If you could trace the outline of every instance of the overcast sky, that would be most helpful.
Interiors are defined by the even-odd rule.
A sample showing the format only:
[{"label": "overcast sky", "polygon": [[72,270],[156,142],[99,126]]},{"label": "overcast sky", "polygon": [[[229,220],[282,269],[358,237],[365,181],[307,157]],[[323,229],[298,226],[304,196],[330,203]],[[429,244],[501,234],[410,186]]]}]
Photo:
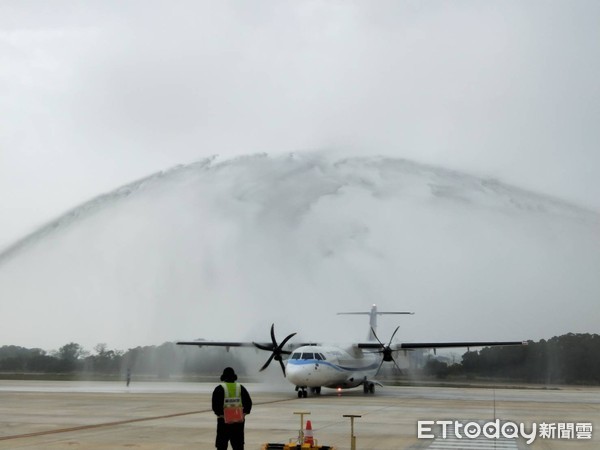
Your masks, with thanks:
[{"label": "overcast sky", "polygon": [[255,152],[277,153],[315,149],[335,150],[342,153],[392,155],[467,171],[557,196],[600,211],[600,26],[600,1],[422,1],[296,1],[218,2],[98,1],[94,2],[5,0],[0,3],[0,235],[0,249],[81,202],[149,173],[216,154],[224,158]]}]

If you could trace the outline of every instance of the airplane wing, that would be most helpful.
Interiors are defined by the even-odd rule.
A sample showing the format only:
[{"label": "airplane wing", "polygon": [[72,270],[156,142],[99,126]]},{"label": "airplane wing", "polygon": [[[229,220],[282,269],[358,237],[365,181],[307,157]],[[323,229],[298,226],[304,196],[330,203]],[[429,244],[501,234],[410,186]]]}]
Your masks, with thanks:
[{"label": "airplane wing", "polygon": [[175,343],[178,345],[195,345],[199,347],[207,346],[226,347],[228,348],[233,347],[250,347],[254,346],[252,342],[223,342],[207,341],[199,340],[197,341],[179,341]]},{"label": "airplane wing", "polygon": [[[200,347],[208,346],[219,347],[224,347],[228,348],[233,347],[258,347],[258,348],[271,346],[273,344],[270,342],[232,342],[210,341],[199,340],[195,341],[179,341],[175,343],[178,345],[194,345]],[[314,346],[320,344],[313,342],[309,343],[290,343],[284,346],[287,348],[293,350],[299,347],[306,346]]]},{"label": "airplane wing", "polygon": [[[391,344],[391,340],[387,346],[382,343],[374,333],[378,342],[359,343],[355,346],[361,349],[372,350],[368,353],[378,353],[382,355],[381,365],[384,361],[393,362],[396,367],[400,369],[392,353],[400,351],[409,351],[419,349],[433,349],[434,354],[438,348],[443,348],[464,347],[468,348],[473,347],[508,346],[527,345],[526,341],[483,342],[439,342],[417,343]],[[397,328],[394,335],[398,329]]]},{"label": "airplane wing", "polygon": [[[503,341],[498,342],[439,342],[417,343],[403,343],[392,346],[392,351],[423,349],[452,348],[463,347],[480,347],[503,346],[516,346],[527,345],[527,341]],[[370,342],[368,343],[358,343],[356,347],[363,349],[382,349],[382,344],[375,342]]]},{"label": "airplane wing", "polygon": [[227,351],[232,347],[253,347],[272,353],[260,370],[261,371],[265,370],[273,360],[278,361],[285,377],[285,365],[282,363],[286,355],[290,355],[295,348],[307,345],[317,345],[314,343],[300,343],[288,344],[288,342],[296,333],[289,334],[280,344],[276,340],[273,323],[270,330],[271,338],[271,342],[264,343],[237,341],[206,341],[202,340],[190,341],[179,341],[176,345],[194,345],[200,347],[209,346],[222,347],[226,347]]},{"label": "airplane wing", "polygon": [[527,341],[503,341],[499,342],[456,342],[434,343],[412,343],[400,344],[400,349],[415,349],[438,348],[473,347],[482,347],[505,346],[516,346],[527,345]]},{"label": "airplane wing", "polygon": [[287,340],[294,335],[289,335],[281,344],[277,344],[275,341],[266,343],[252,342],[236,342],[232,341],[228,342],[216,341],[204,341],[200,340],[196,341],[179,341],[175,343],[178,345],[192,345],[200,347],[208,346],[219,347],[226,347],[227,352],[232,347],[253,347],[270,352],[271,354],[265,364],[261,367],[260,371],[264,370],[269,366],[273,359],[279,362],[282,371],[285,378],[286,372],[283,362],[286,358],[286,355],[290,355],[296,348],[309,345],[318,345],[315,343],[299,343],[287,344]]}]

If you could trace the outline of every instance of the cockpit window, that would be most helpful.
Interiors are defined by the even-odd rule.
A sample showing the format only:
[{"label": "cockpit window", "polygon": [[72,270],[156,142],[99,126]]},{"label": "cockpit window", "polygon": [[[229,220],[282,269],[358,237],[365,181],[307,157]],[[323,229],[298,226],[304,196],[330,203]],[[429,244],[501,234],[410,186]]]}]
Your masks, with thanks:
[{"label": "cockpit window", "polygon": [[319,354],[319,355],[321,358],[319,359],[326,360],[326,358],[323,354]]},{"label": "cockpit window", "polygon": [[302,355],[302,359],[306,360],[310,359],[314,359],[314,353],[303,353]]},{"label": "cockpit window", "polygon": [[300,359],[301,355],[300,353],[293,353],[291,357],[291,359]]},{"label": "cockpit window", "polygon": [[322,358],[321,354],[317,353],[315,353],[315,359],[320,360],[324,359]]}]

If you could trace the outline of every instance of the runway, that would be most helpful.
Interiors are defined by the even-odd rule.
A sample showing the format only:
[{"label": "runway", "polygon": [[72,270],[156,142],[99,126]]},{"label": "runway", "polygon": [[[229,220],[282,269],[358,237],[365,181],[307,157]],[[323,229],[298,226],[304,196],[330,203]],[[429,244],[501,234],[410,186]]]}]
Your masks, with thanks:
[{"label": "runway", "polygon": [[[320,396],[298,399],[290,385],[247,383],[246,387],[252,395],[254,406],[246,424],[246,450],[257,450],[266,442],[287,442],[297,434],[300,419],[293,412],[308,411],[316,439],[322,444],[335,446],[340,450],[350,450],[350,422],[343,414],[361,415],[355,421],[356,449],[365,450],[492,448],[517,449],[589,449],[600,448],[596,427],[600,427],[600,388],[510,389],[438,387],[382,387],[373,395],[366,395],[360,390],[337,392],[325,389]],[[132,383],[128,389],[123,383],[15,381],[0,381],[0,449],[214,449],[215,419],[210,407],[210,397],[214,383]],[[474,432],[497,419],[499,424],[524,423],[526,433],[531,433],[533,424],[539,426],[529,446],[523,436],[488,438]],[[540,436],[539,425],[555,424],[553,439]],[[445,438],[439,425],[428,423],[448,421]],[[471,437],[466,436],[463,426],[471,424],[467,432]],[[419,438],[419,431],[423,434],[433,436]],[[419,420],[425,424],[419,429]]]}]

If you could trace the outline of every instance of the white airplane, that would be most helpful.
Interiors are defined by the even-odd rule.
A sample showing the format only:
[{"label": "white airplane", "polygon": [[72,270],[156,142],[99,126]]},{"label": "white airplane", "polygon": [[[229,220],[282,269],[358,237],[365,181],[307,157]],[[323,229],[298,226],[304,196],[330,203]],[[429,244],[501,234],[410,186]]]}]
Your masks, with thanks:
[{"label": "white airplane", "polygon": [[[299,398],[307,398],[307,388],[314,394],[320,394],[322,387],[337,389],[355,388],[362,385],[365,393],[374,393],[375,385],[383,386],[374,379],[384,362],[392,362],[399,369],[393,356],[395,352],[419,349],[435,349],[439,348],[526,345],[527,341],[491,342],[447,342],[411,343],[391,344],[399,327],[397,327],[387,345],[383,344],[376,335],[377,316],[385,314],[415,314],[411,312],[379,312],[374,304],[369,312],[353,312],[337,314],[361,314],[370,316],[369,342],[351,344],[345,347],[312,343],[291,344],[285,345],[296,333],[289,334],[280,344],[276,342],[273,325],[271,326],[271,343],[241,342],[184,341],[177,342],[178,345],[215,346],[226,347],[255,347],[272,353],[260,370],[265,370],[274,359],[280,364],[284,377],[295,386]],[[283,355],[290,355],[285,364]]]}]

